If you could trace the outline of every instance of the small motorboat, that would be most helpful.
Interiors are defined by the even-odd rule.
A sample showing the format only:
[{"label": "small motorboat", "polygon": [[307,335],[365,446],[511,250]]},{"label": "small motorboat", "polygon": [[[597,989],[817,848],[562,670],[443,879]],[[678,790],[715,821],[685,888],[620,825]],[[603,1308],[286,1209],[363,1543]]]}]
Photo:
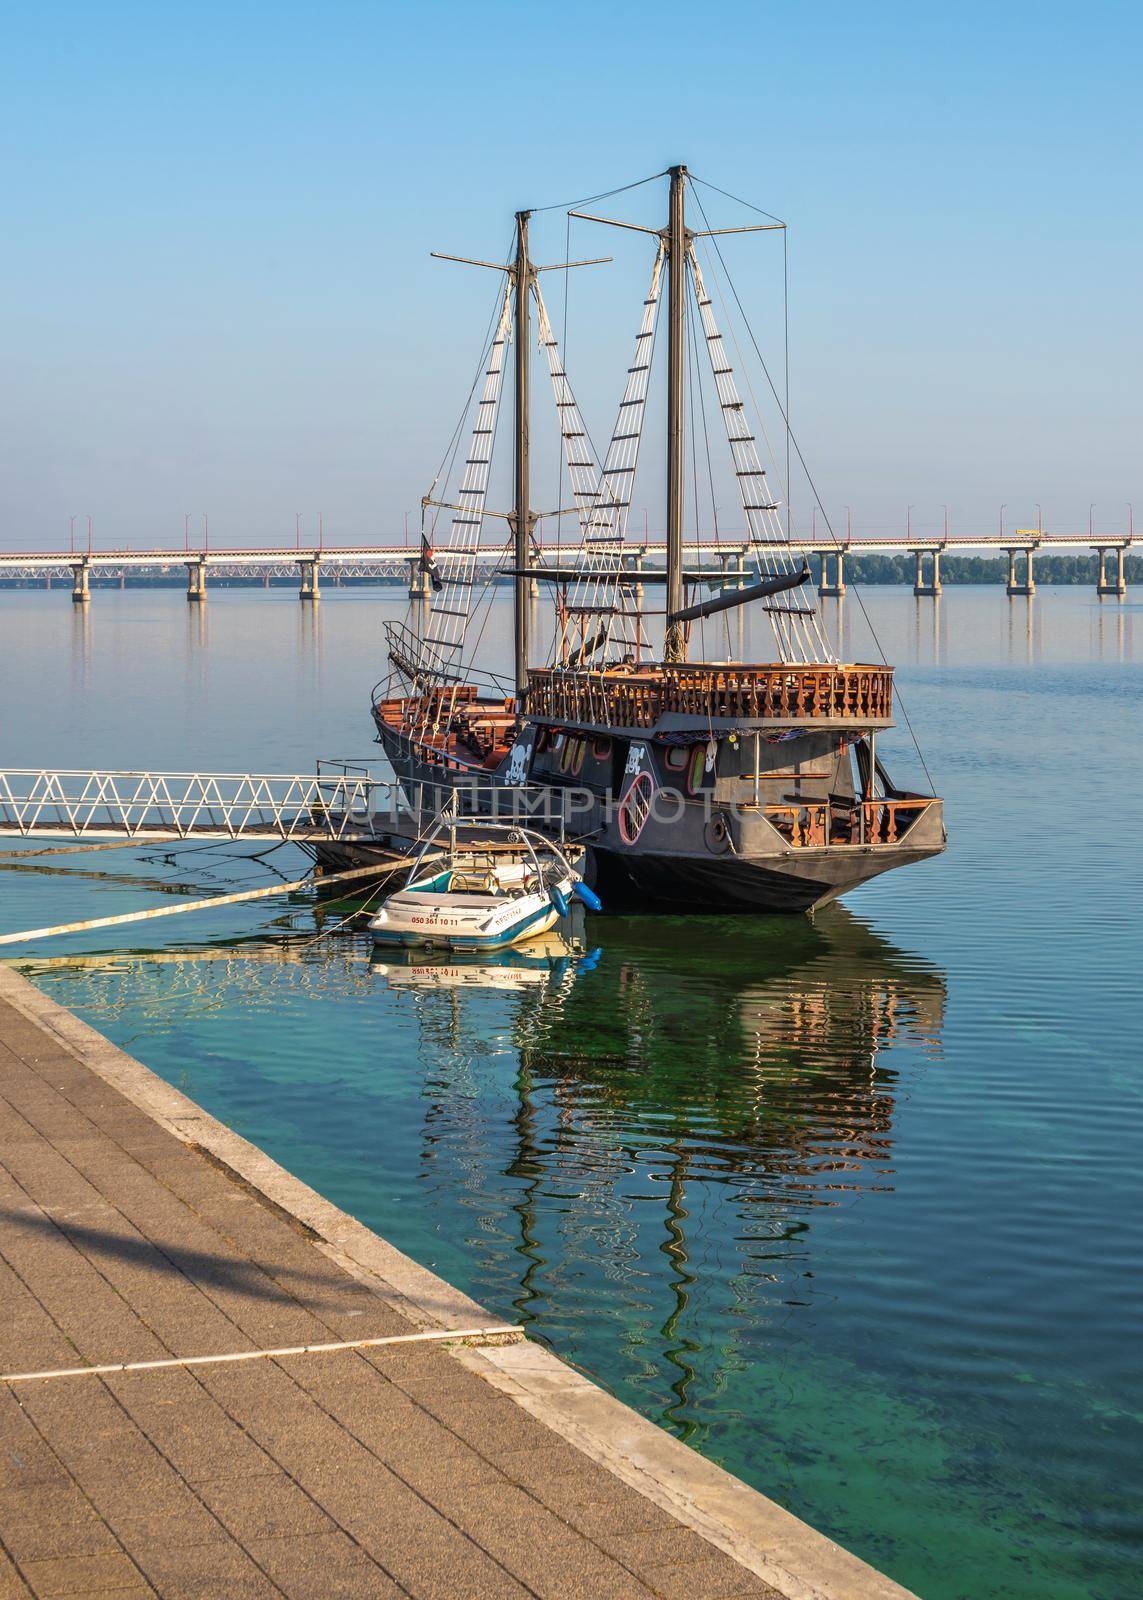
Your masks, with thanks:
[{"label": "small motorboat", "polygon": [[424,840],[404,888],[389,895],[367,925],[376,946],[424,945],[455,950],[492,950],[518,944],[550,932],[568,913],[573,896],[595,911],[602,908],[599,899],[581,878],[585,852],[581,846],[561,848],[541,833],[520,826],[478,819],[441,818]]}]

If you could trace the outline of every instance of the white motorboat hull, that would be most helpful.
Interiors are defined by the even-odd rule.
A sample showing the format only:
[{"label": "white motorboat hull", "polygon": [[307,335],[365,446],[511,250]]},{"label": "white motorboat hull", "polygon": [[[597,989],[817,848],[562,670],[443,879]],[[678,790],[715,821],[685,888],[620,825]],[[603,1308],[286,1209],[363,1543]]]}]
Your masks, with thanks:
[{"label": "white motorboat hull", "polygon": [[[375,944],[391,946],[428,945],[456,950],[496,950],[538,937],[553,929],[560,914],[547,896],[529,895],[514,899],[499,899],[491,906],[462,905],[446,894],[424,895],[397,895],[392,897],[368,926]],[[438,904],[426,904],[431,899]]]}]

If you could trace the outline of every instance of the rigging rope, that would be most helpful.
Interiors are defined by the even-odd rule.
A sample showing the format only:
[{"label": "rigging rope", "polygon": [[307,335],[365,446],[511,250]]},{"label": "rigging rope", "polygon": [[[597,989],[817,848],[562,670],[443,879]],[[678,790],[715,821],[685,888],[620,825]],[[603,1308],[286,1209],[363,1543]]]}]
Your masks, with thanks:
[{"label": "rigging rope", "polygon": [[575,622],[571,658],[579,662],[588,654],[601,660],[641,655],[644,644],[639,610],[633,604],[629,586],[618,581],[623,571],[624,546],[644,420],[664,254],[660,244],[623,395],[601,473],[596,468],[598,456],[576,402],[538,284],[535,288],[541,344],[547,356],[572,490],[581,526],[580,571],[560,624],[559,659],[568,660],[569,622]]},{"label": "rigging rope", "polygon": [[[790,426],[788,411],[782,404],[733,280],[725,263],[716,236],[711,241],[751,342],[787,429],[787,436],[797,456],[816,504],[821,511],[829,535],[837,550],[842,551],[845,547],[834,530],[796,436]],[[898,685],[896,689],[896,700],[931,790],[935,793],[935,785]],[[853,588],[861,612],[882,664],[887,664],[887,655],[866,606],[859,586],[854,583]],[[694,197],[709,231],[710,225],[700,197],[696,192]],[[739,201],[753,210],[761,210],[744,201]]]},{"label": "rigging rope", "polygon": [[[754,434],[748,422],[731,366],[693,246],[688,253],[696,300],[700,311],[715,388],[723,420],[750,541],[759,564],[771,576],[792,576],[799,570],[790,543],[784,536],[777,502],[772,501]],[[778,605],[767,609],[783,662],[833,661],[837,659],[826,640],[814,606],[807,615],[787,611]]]},{"label": "rigging rope", "polygon": [[634,189],[655,181],[666,175],[668,168],[642,179],[599,193],[575,199],[532,208],[533,215],[553,210],[562,210],[584,204],[593,203]]}]

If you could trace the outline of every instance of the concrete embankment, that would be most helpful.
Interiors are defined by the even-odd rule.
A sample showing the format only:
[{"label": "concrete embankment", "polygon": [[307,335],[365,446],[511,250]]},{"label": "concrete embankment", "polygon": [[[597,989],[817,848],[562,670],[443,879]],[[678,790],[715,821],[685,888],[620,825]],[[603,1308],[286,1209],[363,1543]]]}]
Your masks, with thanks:
[{"label": "concrete embankment", "polygon": [[520,1335],[349,1217],[9,969],[0,971],[0,1600],[15,1596],[314,1597],[490,1598],[787,1596],[789,1600],[908,1600],[905,1591],[636,1414],[551,1354]]}]

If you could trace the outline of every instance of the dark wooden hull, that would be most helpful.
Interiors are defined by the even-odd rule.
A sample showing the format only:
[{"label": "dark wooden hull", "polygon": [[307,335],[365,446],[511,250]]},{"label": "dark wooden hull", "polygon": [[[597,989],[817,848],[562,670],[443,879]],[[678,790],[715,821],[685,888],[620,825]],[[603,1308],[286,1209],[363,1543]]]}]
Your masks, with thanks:
[{"label": "dark wooden hull", "polygon": [[[928,799],[911,801],[914,814],[905,837],[880,837],[868,827],[839,838],[783,835],[768,823],[759,805],[741,807],[712,796],[681,796],[683,815],[663,820],[649,818],[634,838],[625,837],[613,802],[627,778],[611,779],[610,796],[597,771],[589,809],[576,815],[563,808],[574,776],[546,778],[536,767],[537,726],[527,721],[516,739],[517,773],[507,759],[495,772],[470,765],[467,774],[454,760],[426,759],[379,716],[377,731],[396,772],[404,780],[435,787],[436,799],[424,801],[438,808],[452,783],[464,784],[476,773],[482,783],[509,788],[524,781],[532,793],[549,796],[551,817],[566,816],[573,834],[590,846],[588,878],[609,911],[697,914],[794,914],[812,911],[881,873],[940,854],[945,842],[940,802]],[[327,847],[321,853],[331,866],[362,858],[361,847]],[[615,742],[612,729],[598,730],[609,745]],[[742,727],[743,740],[752,738],[750,727]],[[827,736],[834,743],[842,736],[831,730]]]}]

